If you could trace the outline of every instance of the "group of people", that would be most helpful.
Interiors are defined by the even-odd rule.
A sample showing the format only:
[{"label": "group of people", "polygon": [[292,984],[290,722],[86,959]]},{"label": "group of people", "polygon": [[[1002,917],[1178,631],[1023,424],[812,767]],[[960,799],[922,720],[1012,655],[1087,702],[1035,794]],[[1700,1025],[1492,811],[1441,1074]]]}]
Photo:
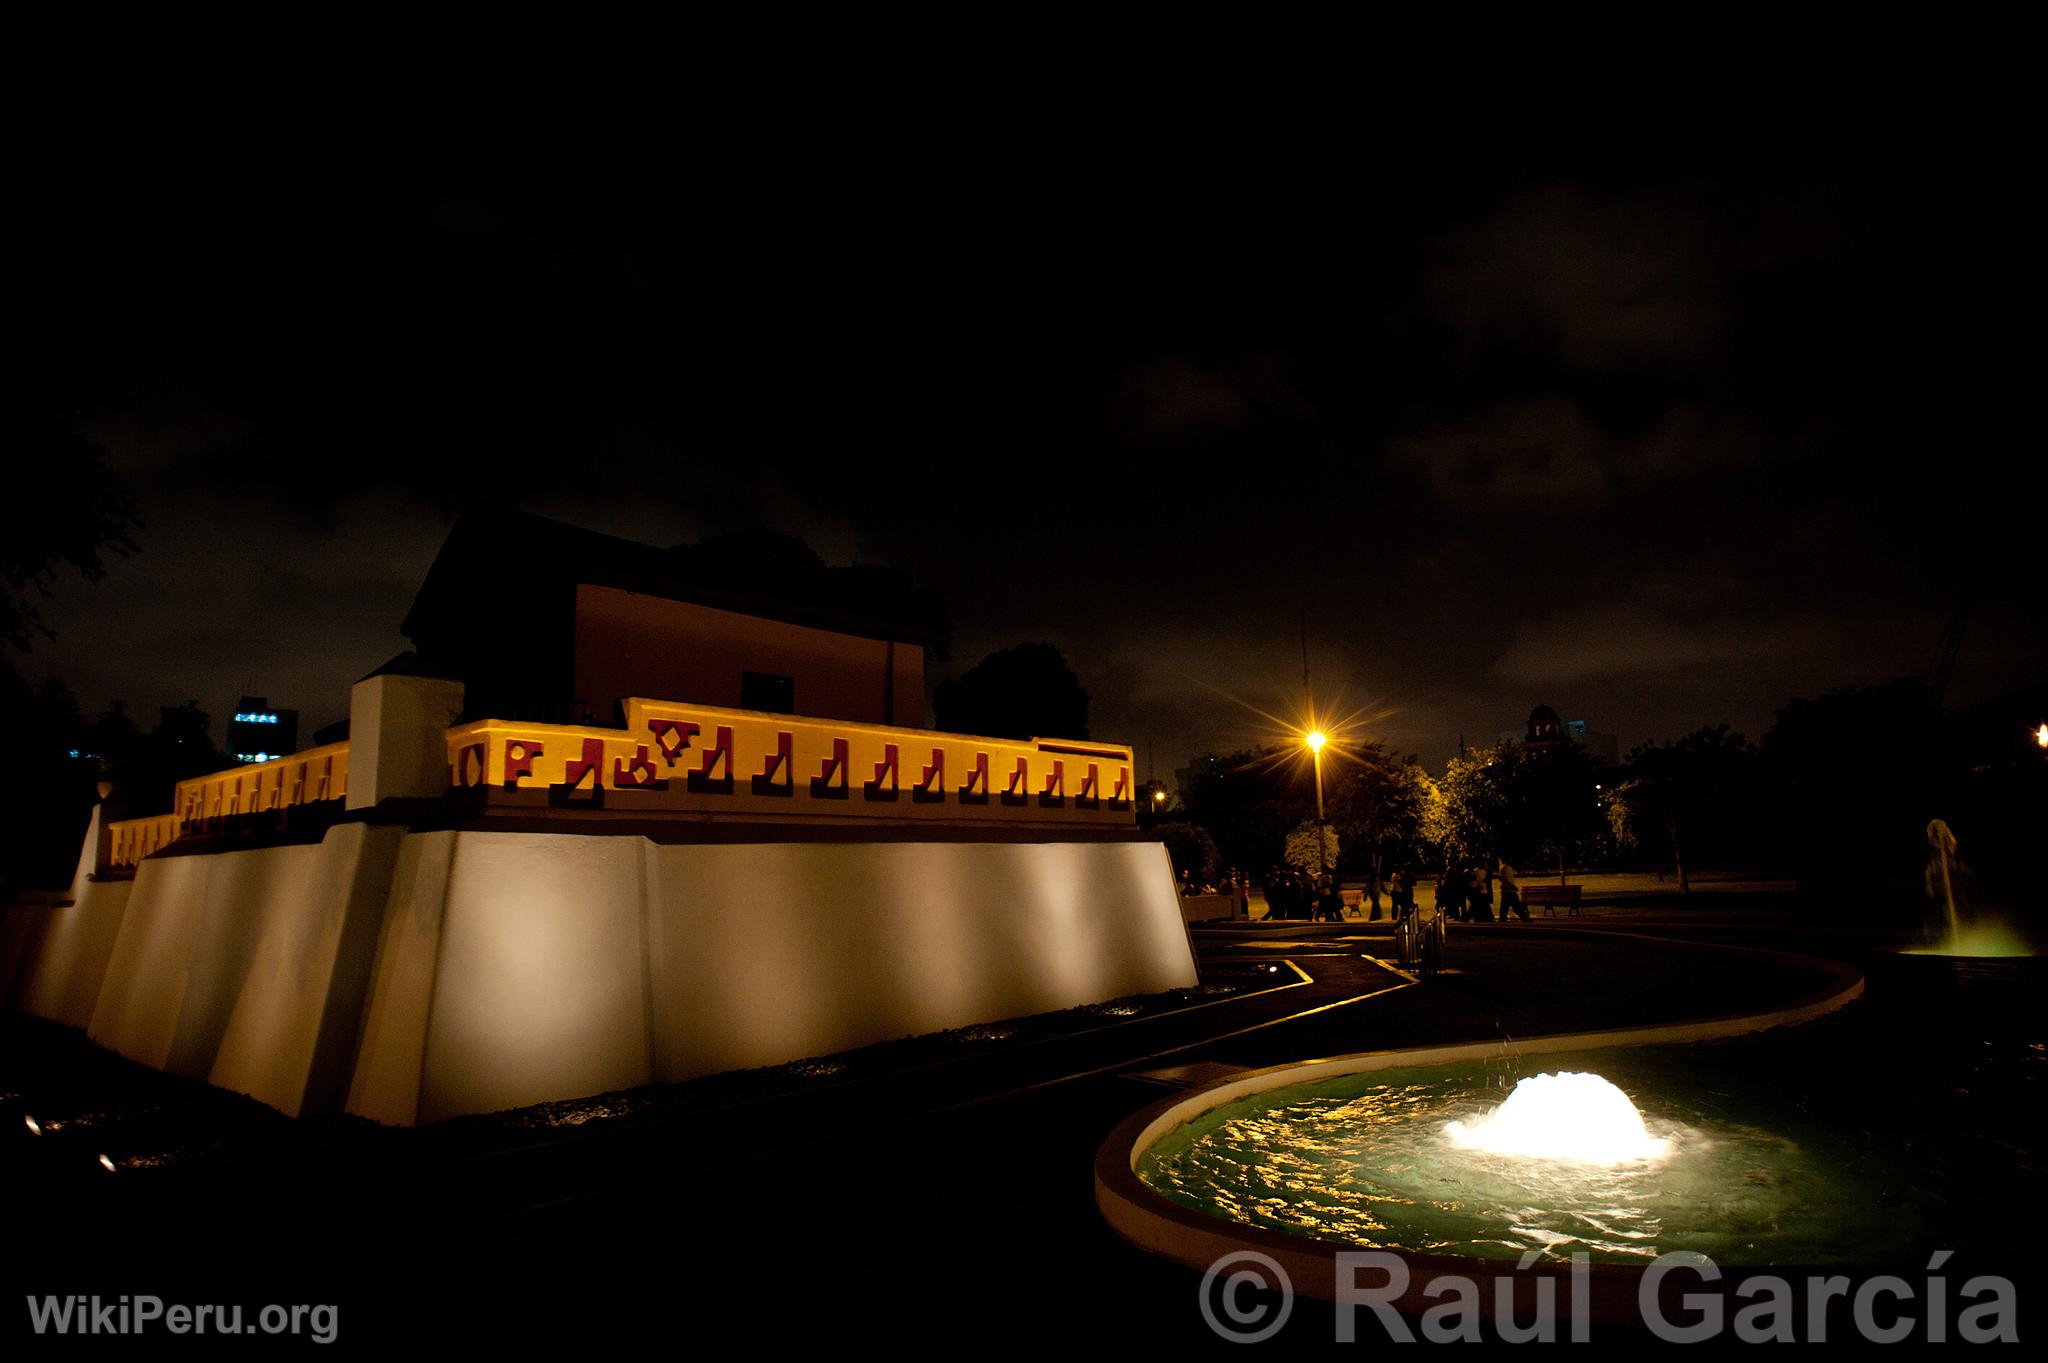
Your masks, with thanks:
[{"label": "group of people", "polygon": [[[1530,918],[1515,869],[1505,862],[1448,867],[1435,881],[1436,909],[1456,922],[1507,922],[1511,912],[1527,923]],[[1334,873],[1316,874],[1289,866],[1269,870],[1264,883],[1270,918],[1337,922],[1346,916],[1342,893]],[[1230,894],[1238,917],[1249,917],[1250,879],[1234,868],[1213,883],[1196,882],[1185,870],[1180,873],[1181,895]],[[1404,868],[1394,868],[1383,880],[1390,918],[1397,922],[1415,910],[1416,877]],[[1368,883],[1360,909],[1371,922],[1382,919],[1381,885]]]},{"label": "group of people", "polygon": [[[1515,869],[1503,860],[1492,865],[1477,864],[1449,867],[1435,882],[1436,909],[1457,922],[1507,922],[1511,913],[1528,923],[1529,914]],[[1345,914],[1342,893],[1333,874],[1317,875],[1291,868],[1277,868],[1268,873],[1265,884],[1270,916],[1279,919],[1305,919],[1311,921],[1339,921]],[[1417,879],[1403,867],[1389,871],[1383,882],[1389,917],[1397,922],[1414,911]],[[1370,922],[1382,919],[1381,886],[1368,884],[1360,910]]]},{"label": "group of people", "polygon": [[[1524,922],[1530,921],[1515,869],[1503,860],[1491,866],[1475,865],[1448,868],[1436,882],[1436,901],[1438,910],[1457,922],[1507,922],[1512,911]],[[1497,919],[1494,889],[1497,880],[1499,888]]]},{"label": "group of people", "polygon": [[1270,871],[1266,877],[1265,888],[1269,917],[1280,919],[1307,919],[1311,921],[1335,921],[1343,917],[1341,892],[1334,875],[1327,873],[1316,875],[1293,867],[1280,867]]}]

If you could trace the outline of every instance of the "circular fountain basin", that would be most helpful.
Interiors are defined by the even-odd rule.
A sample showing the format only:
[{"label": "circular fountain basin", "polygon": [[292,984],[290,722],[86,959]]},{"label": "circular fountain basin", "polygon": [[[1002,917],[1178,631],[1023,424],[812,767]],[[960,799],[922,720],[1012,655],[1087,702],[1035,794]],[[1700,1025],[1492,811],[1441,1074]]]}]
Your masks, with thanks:
[{"label": "circular fountain basin", "polygon": [[[1150,1190],[1184,1208],[1243,1226],[1376,1249],[1516,1262],[1532,1252],[1542,1261],[1644,1264],[1673,1251],[1702,1253],[1722,1265],[1797,1265],[1899,1261],[1920,1242],[1925,1218],[1915,1199],[1910,1157],[1896,1147],[1845,1153],[1817,1120],[1725,1091],[1684,1092],[1679,1075],[1654,1055],[1607,1051],[1544,1057],[1545,1073],[1516,1079],[1495,1059],[1313,1079],[1235,1099],[1178,1126],[1140,1153],[1134,1172]],[[1607,1112],[1584,1096],[1612,1093],[1623,1110]]]},{"label": "circular fountain basin", "polygon": [[1296,1290],[1330,1299],[1340,1283],[1339,1254],[1366,1250],[1396,1253],[1410,1266],[1417,1295],[1436,1274],[1473,1278],[1562,1271],[1579,1255],[1590,1265],[1595,1315],[1631,1311],[1642,1269],[1663,1253],[1691,1250],[1731,1267],[1893,1262],[1919,1246],[1925,1212],[1908,1156],[1880,1141],[1845,1159],[1833,1112],[1800,1114],[1745,1095],[1744,1084],[1694,1069],[1693,1047],[1657,1044],[1734,1036],[1824,1015],[1861,994],[1861,973],[1829,964],[1837,982],[1816,996],[1770,1014],[1520,1041],[1509,1055],[1499,1043],[1354,1055],[1259,1071],[1148,1107],[1120,1126],[1097,1154],[1097,1202],[1114,1229],[1142,1247],[1202,1270],[1230,1252],[1253,1248],[1283,1264]]}]

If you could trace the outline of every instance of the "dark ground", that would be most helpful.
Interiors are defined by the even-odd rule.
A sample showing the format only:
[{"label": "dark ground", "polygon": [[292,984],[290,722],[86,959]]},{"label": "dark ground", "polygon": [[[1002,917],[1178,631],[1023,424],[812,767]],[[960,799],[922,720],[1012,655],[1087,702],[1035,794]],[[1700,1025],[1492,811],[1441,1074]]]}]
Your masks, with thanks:
[{"label": "dark ground", "polygon": [[[1078,1017],[1004,1036],[1001,1028],[883,1053],[400,1132],[340,1118],[292,1122],[252,1102],[127,1064],[65,1030],[9,1013],[0,1025],[0,1152],[9,1190],[6,1277],[17,1294],[154,1294],[172,1302],[337,1303],[343,1342],[468,1341],[605,1349],[643,1338],[695,1349],[734,1324],[753,1343],[983,1348],[1013,1344],[1208,1343],[1192,1273],[1129,1247],[1107,1230],[1093,1206],[1090,1161],[1115,1123],[1172,1090],[1135,1073],[1209,1061],[1248,1066],[1420,1043],[1522,1036],[1759,1010],[1811,994],[1828,981],[1809,965],[1710,944],[1774,944],[1853,960],[1870,973],[1869,995],[1836,1017],[1744,1044],[1814,1077],[1813,1101],[1836,1102],[1847,1073],[1896,1074],[1902,1054],[1929,1076],[1927,1101],[1964,1105],[1941,1121],[1985,1128],[2023,1171],[2023,1224],[2039,1224],[2041,1182],[2030,1141],[2043,1092],[2038,957],[1978,978],[1954,963],[1899,959],[1842,930],[1792,932],[1755,913],[1718,922],[1710,915],[1455,929],[1450,972],[1412,988],[1364,956],[1391,954],[1378,927],[1275,927],[1199,932],[1206,977],[1243,985],[1246,971],[1312,982],[1170,1010],[1130,1020]],[[1329,1341],[1328,1310],[1303,1302],[1283,1339]],[[0,1310],[13,1334],[27,1333],[19,1296]],[[1991,1053],[2003,1056],[1995,1084],[1980,1071]],[[24,1114],[56,1129],[31,1137]]]}]

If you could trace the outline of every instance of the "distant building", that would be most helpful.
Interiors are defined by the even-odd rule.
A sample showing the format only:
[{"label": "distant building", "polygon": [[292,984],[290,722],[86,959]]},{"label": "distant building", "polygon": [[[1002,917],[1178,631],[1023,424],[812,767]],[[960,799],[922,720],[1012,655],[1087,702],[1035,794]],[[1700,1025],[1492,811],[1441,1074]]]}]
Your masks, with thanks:
[{"label": "distant building", "polygon": [[226,729],[225,748],[227,755],[242,763],[262,762],[297,751],[298,711],[272,708],[265,697],[242,696],[238,701]]},{"label": "distant building", "polygon": [[1612,734],[1594,731],[1585,720],[1562,720],[1557,711],[1546,705],[1538,705],[1533,709],[1523,730],[1501,731],[1500,741],[1524,743],[1539,748],[1555,746],[1565,742],[1573,743],[1598,760],[1611,765],[1618,763],[1620,756],[1618,737]]}]

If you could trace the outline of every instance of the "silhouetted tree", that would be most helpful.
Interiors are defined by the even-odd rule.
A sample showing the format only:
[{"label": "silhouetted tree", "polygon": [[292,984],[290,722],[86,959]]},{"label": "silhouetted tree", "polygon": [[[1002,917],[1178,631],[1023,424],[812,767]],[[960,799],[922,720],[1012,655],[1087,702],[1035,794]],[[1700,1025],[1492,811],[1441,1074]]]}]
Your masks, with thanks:
[{"label": "silhouetted tree", "polygon": [[1089,696],[1057,648],[1048,643],[1026,643],[989,655],[957,679],[940,684],[934,695],[935,724],[942,731],[1016,739],[1040,737],[1087,738]]},{"label": "silhouetted tree", "polygon": [[106,555],[132,553],[136,521],[131,497],[100,448],[87,437],[76,410],[47,405],[10,421],[4,433],[9,485],[4,524],[0,524],[0,749],[9,755],[8,779],[0,785],[0,900],[16,889],[62,883],[73,868],[100,774],[74,698],[61,682],[32,687],[16,672],[11,655],[55,634],[39,607],[62,571],[70,569],[93,581],[104,575]]},{"label": "silhouetted tree", "polygon": [[101,776],[72,692],[56,680],[31,689],[11,668],[0,665],[0,750],[8,754],[7,780],[0,782],[0,900],[23,888],[51,888],[67,882],[75,865]]},{"label": "silhouetted tree", "polygon": [[1188,819],[1210,831],[1227,863],[1261,877],[1281,861],[1288,831],[1315,811],[1313,785],[1297,749],[1270,746],[1219,756],[1207,754],[1192,759],[1178,795]]},{"label": "silhouetted tree", "polygon": [[0,538],[0,656],[8,649],[26,651],[36,638],[54,636],[38,607],[38,598],[46,596],[60,571],[68,567],[95,582],[105,573],[105,555],[133,553],[132,533],[138,528],[131,495],[108,463],[104,451],[87,437],[76,412],[47,408],[33,412],[8,432],[8,511]]},{"label": "silhouetted tree", "polygon": [[1785,842],[1789,862],[1807,888],[1870,886],[1879,881],[1913,881],[1924,856],[1926,822],[1945,813],[1948,793],[1940,761],[1937,715],[1928,686],[1918,680],[1902,679],[1883,686],[1838,689],[1815,699],[1796,699],[1781,709],[1761,745],[1761,764],[1770,788],[1770,819]]},{"label": "silhouetted tree", "polygon": [[1213,883],[1222,871],[1222,860],[1216,845],[1206,830],[1185,821],[1161,823],[1154,831],[1165,845],[1177,877],[1184,872],[1196,882]]},{"label": "silhouetted tree", "polygon": [[1584,860],[1606,832],[1597,790],[1605,770],[1575,743],[1542,748],[1518,742],[1505,742],[1452,760],[1438,788],[1442,798],[1432,809],[1426,832],[1455,861],[1486,861],[1498,857],[1525,868],[1554,862],[1562,879],[1571,860]]},{"label": "silhouetted tree", "polygon": [[1389,863],[1419,862],[1425,845],[1423,827],[1434,785],[1413,756],[1394,759],[1378,743],[1347,744],[1339,758],[1325,763],[1328,786],[1326,812],[1337,829],[1348,866],[1365,873],[1377,894]]},{"label": "silhouetted tree", "polygon": [[1660,837],[1670,853],[1681,896],[1690,892],[1688,857],[1727,851],[1736,826],[1748,810],[1755,751],[1743,738],[1724,724],[1693,732],[1672,743],[1639,745],[1628,754],[1618,785],[1608,795],[1606,807],[1612,832],[1621,847],[1640,846]]},{"label": "silhouetted tree", "polygon": [[162,813],[172,809],[177,782],[224,770],[235,763],[216,747],[210,733],[210,717],[192,700],[183,706],[161,708],[158,726],[146,735],[139,734],[118,703],[95,726],[94,739],[106,776],[116,784],[122,810],[132,815]]}]

